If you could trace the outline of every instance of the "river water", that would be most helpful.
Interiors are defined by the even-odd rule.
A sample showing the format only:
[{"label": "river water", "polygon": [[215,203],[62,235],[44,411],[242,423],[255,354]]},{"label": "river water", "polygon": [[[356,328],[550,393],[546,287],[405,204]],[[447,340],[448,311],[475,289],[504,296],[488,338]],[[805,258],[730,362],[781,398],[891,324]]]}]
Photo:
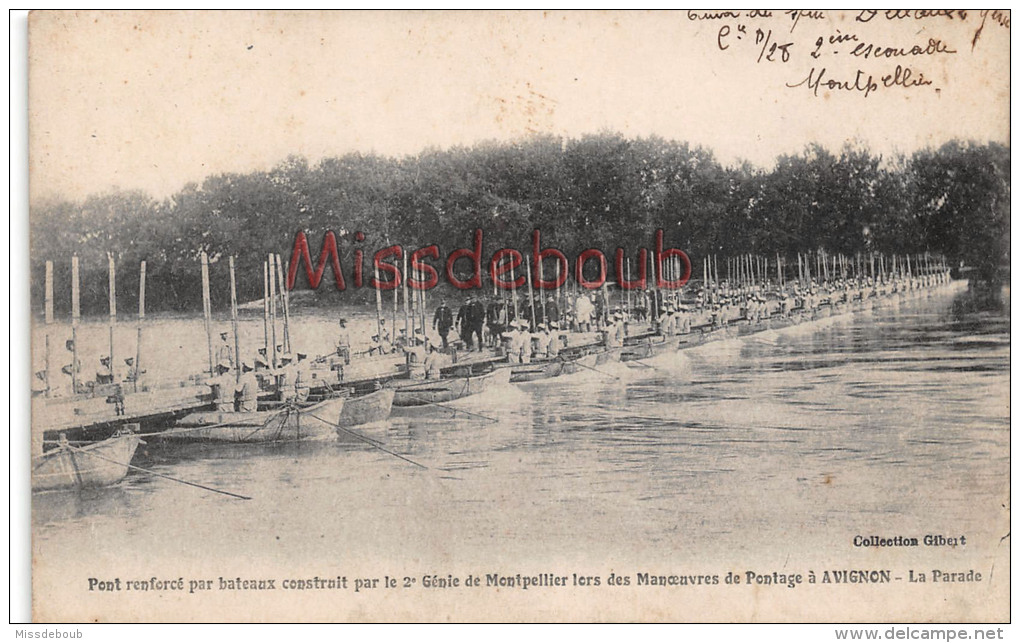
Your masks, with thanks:
[{"label": "river water", "polygon": [[[133,463],[159,473],[253,497],[241,501],[135,471],[115,488],[79,493],[48,493],[32,497],[36,596],[46,604],[67,592],[86,610],[131,620],[175,613],[174,618],[287,619],[272,600],[248,600],[225,616],[186,594],[169,603],[114,603],[83,590],[89,576],[243,576],[260,572],[282,578],[355,574],[420,578],[431,573],[591,573],[605,586],[609,574],[661,573],[722,574],[728,571],[890,568],[899,576],[911,568],[975,569],[1008,585],[1010,431],[1008,290],[998,305],[981,305],[964,289],[894,302],[866,311],[702,346],[631,368],[620,364],[548,381],[509,386],[459,403],[470,414],[399,417],[360,430],[424,467],[415,466],[365,445],[328,442],[271,446],[170,446],[151,439]],[[161,356],[149,363],[172,376],[184,352],[201,361],[206,349],[201,321],[165,320],[163,333],[145,330]],[[438,613],[373,612],[368,605],[312,597],[305,607],[318,619],[442,618]],[[855,536],[915,536],[967,535],[965,548],[862,548],[853,546]],[[727,618],[814,618],[806,600],[760,612],[732,611]],[[295,339],[324,344],[332,319],[295,319]],[[1001,609],[1001,591],[953,594],[961,609]],[[894,594],[856,595],[874,617],[897,617]],[[709,615],[664,599],[664,611],[649,615],[701,621]],[[504,617],[542,618],[539,605],[514,603]],[[592,594],[603,610],[591,618],[612,618],[612,597]],[[456,614],[454,608],[426,593],[419,604]],[[261,322],[248,321],[250,337],[261,334]],[[947,599],[929,585],[933,604]]]}]

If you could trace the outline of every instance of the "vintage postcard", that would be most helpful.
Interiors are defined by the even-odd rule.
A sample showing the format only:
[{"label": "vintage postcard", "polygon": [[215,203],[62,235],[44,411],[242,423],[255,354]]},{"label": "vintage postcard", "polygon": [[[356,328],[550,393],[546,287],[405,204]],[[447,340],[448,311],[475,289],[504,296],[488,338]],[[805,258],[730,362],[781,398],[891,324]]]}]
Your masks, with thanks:
[{"label": "vintage postcard", "polygon": [[1010,410],[1009,405],[1010,13],[996,10],[743,10],[622,12],[39,11],[29,16],[31,431],[13,427],[31,464],[32,614],[36,622],[376,622],[380,621],[970,623],[971,638],[1010,618]]}]

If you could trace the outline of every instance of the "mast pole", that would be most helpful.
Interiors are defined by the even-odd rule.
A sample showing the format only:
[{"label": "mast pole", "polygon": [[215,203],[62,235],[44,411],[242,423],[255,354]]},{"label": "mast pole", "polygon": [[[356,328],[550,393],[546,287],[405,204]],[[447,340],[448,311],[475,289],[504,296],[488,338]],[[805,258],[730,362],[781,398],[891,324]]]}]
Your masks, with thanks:
[{"label": "mast pole", "polygon": [[77,395],[78,391],[79,377],[79,367],[77,337],[77,330],[80,319],[80,294],[79,271],[79,260],[77,256],[72,256],[72,357],[71,374],[73,395]]},{"label": "mast pole", "polygon": [[45,379],[45,396],[48,398],[51,394],[51,358],[50,331],[49,327],[53,322],[53,265],[51,261],[46,261],[45,266],[44,305],[45,341],[45,363],[44,367]]},{"label": "mast pole", "polygon": [[207,254],[204,250],[201,254],[201,268],[204,322],[207,339],[208,359],[208,364],[210,376],[214,375],[213,353],[212,344],[211,311],[211,307],[208,258]]},{"label": "mast pole", "polygon": [[268,260],[269,282],[270,322],[272,343],[271,347],[272,363],[272,369],[278,368],[277,339],[277,294],[275,254],[269,254]]},{"label": "mast pole", "polygon": [[114,334],[116,322],[116,285],[115,262],[112,253],[108,253],[109,277],[109,348],[110,368],[111,376],[115,371],[114,346]]},{"label": "mast pole", "polygon": [[282,257],[276,253],[275,258],[276,263],[280,297],[284,315],[283,340],[284,352],[288,353],[292,352],[289,328],[289,294],[285,285],[284,272]]},{"label": "mast pole", "polygon": [[269,272],[268,262],[263,261],[263,302],[264,324],[264,345],[265,353],[264,357],[268,361],[270,358],[269,312]]},{"label": "mast pole", "polygon": [[241,366],[239,346],[239,330],[237,300],[236,289],[235,266],[235,257],[230,255],[229,260],[230,286],[232,327],[234,343],[235,381],[239,383],[241,372]]},{"label": "mast pole", "polygon": [[136,393],[138,389],[138,382],[142,373],[141,366],[141,350],[143,334],[143,326],[145,315],[146,269],[146,262],[142,261],[140,265],[139,300],[139,307],[137,331],[136,351],[135,360],[134,389]]}]

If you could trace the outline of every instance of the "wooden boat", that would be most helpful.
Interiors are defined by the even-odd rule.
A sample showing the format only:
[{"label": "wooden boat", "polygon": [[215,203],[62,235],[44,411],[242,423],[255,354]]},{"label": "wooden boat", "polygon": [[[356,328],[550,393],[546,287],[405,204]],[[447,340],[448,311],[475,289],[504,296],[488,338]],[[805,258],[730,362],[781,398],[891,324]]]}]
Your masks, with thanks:
[{"label": "wooden boat", "polygon": [[508,367],[511,372],[510,383],[530,382],[570,374],[592,369],[597,365],[597,353],[592,353],[575,355],[540,359],[527,364],[513,364]]},{"label": "wooden boat", "polygon": [[626,341],[619,360],[625,362],[651,358],[677,348],[679,342],[673,337],[668,337],[658,334],[651,334],[638,338],[634,338]]},{"label": "wooden boat", "polygon": [[497,368],[483,374],[453,377],[409,383],[405,380],[392,380],[387,386],[396,386],[393,402],[394,407],[414,407],[451,401],[478,394],[490,389],[509,383],[511,375],[511,368]]},{"label": "wooden boat", "polygon": [[596,356],[596,365],[600,365],[612,362],[620,362],[624,348],[622,347],[609,347],[601,346],[593,352]]},{"label": "wooden boat", "polygon": [[395,390],[383,388],[361,395],[357,395],[346,399],[341,412],[339,424],[343,427],[350,427],[384,420],[390,416],[395,394]]},{"label": "wooden boat", "polygon": [[677,336],[678,342],[677,349],[680,350],[700,345],[705,342],[705,338],[702,332],[694,331],[682,334]]},{"label": "wooden boat", "polygon": [[103,487],[118,483],[127,475],[130,462],[142,440],[132,433],[122,433],[105,440],[80,447],[64,442],[53,449],[32,458],[32,491],[41,491]]},{"label": "wooden boat", "polygon": [[598,354],[590,353],[576,358],[565,361],[562,373],[564,375],[576,373],[588,370],[593,370],[597,363]]},{"label": "wooden boat", "polygon": [[189,414],[178,421],[175,427],[163,432],[160,437],[176,441],[250,443],[319,439],[334,436],[346,401],[342,396],[325,400],[303,408],[290,406],[274,410],[251,412],[231,412],[209,411]]}]

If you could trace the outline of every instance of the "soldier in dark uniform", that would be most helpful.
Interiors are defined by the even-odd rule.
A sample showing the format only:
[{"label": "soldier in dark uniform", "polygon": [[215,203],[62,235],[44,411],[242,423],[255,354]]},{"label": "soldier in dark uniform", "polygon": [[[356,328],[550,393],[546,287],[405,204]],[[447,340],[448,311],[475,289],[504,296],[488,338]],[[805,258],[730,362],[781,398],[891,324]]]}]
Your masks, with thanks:
[{"label": "soldier in dark uniform", "polygon": [[471,298],[469,301],[469,325],[470,323],[468,342],[468,347],[471,348],[473,337],[477,335],[478,350],[483,352],[484,346],[482,336],[485,317],[485,307],[483,302],[478,298]]},{"label": "soldier in dark uniform", "polygon": [[472,347],[471,336],[472,329],[470,321],[470,304],[474,298],[470,298],[462,304],[458,311],[456,322],[459,328],[459,333],[461,338],[465,343],[469,351]]},{"label": "soldier in dark uniform", "polygon": [[486,315],[486,319],[488,331],[489,343],[492,347],[498,347],[501,342],[501,338],[507,327],[507,313],[505,305],[498,299],[494,299],[487,305]]},{"label": "soldier in dark uniform", "polygon": [[436,309],[433,321],[433,328],[437,330],[442,340],[442,345],[445,350],[448,346],[448,334],[453,325],[453,314],[444,298],[439,307]]},{"label": "soldier in dark uniform", "polygon": [[560,323],[560,313],[554,297],[548,296],[545,308],[545,323]]}]

